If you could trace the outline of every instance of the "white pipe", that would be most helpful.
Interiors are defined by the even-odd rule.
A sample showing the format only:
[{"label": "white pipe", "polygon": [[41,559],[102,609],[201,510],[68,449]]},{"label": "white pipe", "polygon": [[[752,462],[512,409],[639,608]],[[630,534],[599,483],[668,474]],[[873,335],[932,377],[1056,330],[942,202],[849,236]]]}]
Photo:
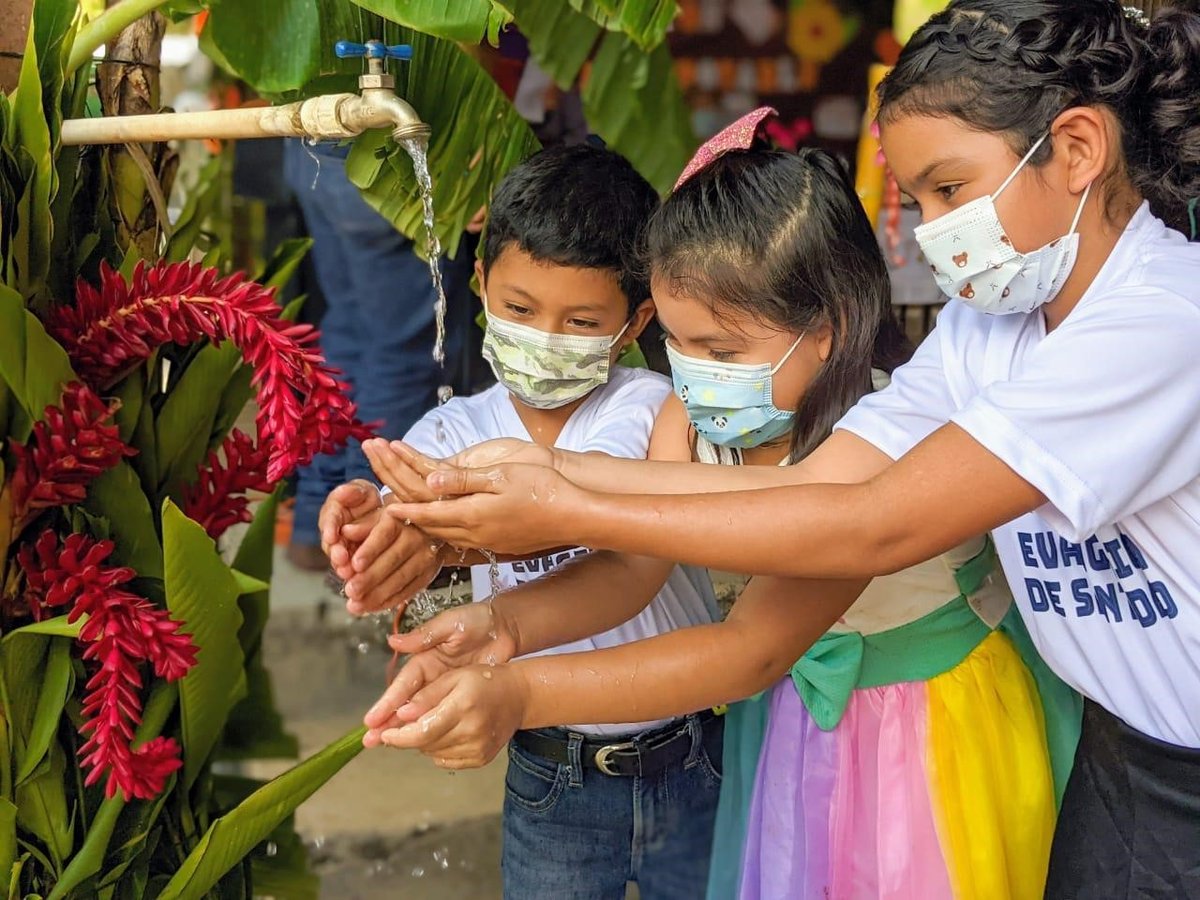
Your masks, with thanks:
[{"label": "white pipe", "polygon": [[237,139],[280,136],[288,136],[338,140],[354,137],[369,128],[391,126],[397,138],[428,133],[428,129],[408,104],[388,92],[365,91],[363,96],[351,93],[324,95],[280,106],[132,116],[116,116],[66,120],[62,123],[61,138],[64,145],[142,143],[182,139]]}]

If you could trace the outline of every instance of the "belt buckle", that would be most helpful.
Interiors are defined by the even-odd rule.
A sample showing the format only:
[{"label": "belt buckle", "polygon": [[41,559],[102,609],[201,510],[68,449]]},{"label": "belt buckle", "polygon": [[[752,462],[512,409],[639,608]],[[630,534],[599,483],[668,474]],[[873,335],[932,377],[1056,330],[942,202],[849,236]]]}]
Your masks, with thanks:
[{"label": "belt buckle", "polygon": [[622,774],[611,769],[608,762],[609,758],[613,753],[636,748],[636,742],[630,741],[606,745],[597,750],[594,757],[596,768],[602,773],[609,776],[615,777]]}]

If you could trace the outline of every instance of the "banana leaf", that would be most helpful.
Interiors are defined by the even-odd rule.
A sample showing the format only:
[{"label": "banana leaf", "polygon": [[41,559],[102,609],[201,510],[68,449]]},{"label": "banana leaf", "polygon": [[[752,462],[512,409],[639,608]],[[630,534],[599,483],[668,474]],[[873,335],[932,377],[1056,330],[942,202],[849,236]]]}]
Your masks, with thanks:
[{"label": "banana leaf", "polygon": [[[275,704],[270,674],[263,663],[262,650],[263,635],[270,612],[269,590],[245,592],[237,600],[243,617],[238,640],[244,654],[247,694],[230,712],[218,754],[225,759],[268,758],[295,758],[298,754],[298,744],[295,737],[287,732]],[[280,491],[277,489],[259,508],[237,551],[234,562],[234,571],[268,583],[273,569],[274,527]]]},{"label": "banana leaf", "polygon": [[602,24],[610,30],[619,31],[629,36],[641,47],[646,50],[652,49],[664,41],[668,30],[678,11],[676,0],[570,0],[570,6],[587,17]]},{"label": "banana leaf", "polygon": [[159,900],[190,900],[201,897],[257,845],[264,840],[306,799],[361,751],[363,730],[358,728],[260,788],[234,809],[215,821],[159,896]]},{"label": "banana leaf", "polygon": [[243,653],[237,639],[242,617],[237,604],[238,587],[229,569],[221,560],[213,542],[200,525],[187,518],[174,504],[166,500],[162,512],[167,607],[199,648],[197,663],[180,682],[180,698],[184,755],[183,786],[190,788],[208,759],[220,735],[229,712],[239,699],[238,690],[243,684]]}]

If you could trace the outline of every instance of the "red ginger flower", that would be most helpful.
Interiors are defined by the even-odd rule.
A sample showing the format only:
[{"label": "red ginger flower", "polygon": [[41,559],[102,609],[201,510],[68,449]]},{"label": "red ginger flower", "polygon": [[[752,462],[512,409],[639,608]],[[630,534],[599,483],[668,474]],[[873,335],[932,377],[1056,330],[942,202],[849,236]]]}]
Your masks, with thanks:
[{"label": "red ginger flower", "polygon": [[99,290],[80,280],[75,305],[57,307],[47,323],[48,330],[63,344],[77,369],[93,384],[109,385],[164,343],[190,344],[204,337],[215,343],[231,339],[255,371],[258,408],[258,435],[268,437],[267,479],[273,483],[321,453],[335,449],[351,438],[366,438],[372,432],[355,417],[356,406],[344,395],[345,385],[336,379],[336,371],[326,365],[315,344],[319,333],[309,325],[283,321],[273,291],[236,274],[221,279],[217,271],[187,262],[149,267],[139,263],[129,284],[106,264],[101,267]]},{"label": "red ginger flower", "polygon": [[214,451],[209,453],[207,464],[200,466],[197,481],[188,488],[185,498],[184,509],[186,515],[203,526],[208,534],[215,540],[232,524],[250,521],[249,501],[244,492],[251,490],[268,491],[272,488],[266,476],[268,459],[261,439],[257,448],[249,436],[235,428],[224,441],[222,447],[224,460]]},{"label": "red ginger flower", "polygon": [[104,793],[111,798],[119,789],[126,798],[149,799],[161,793],[170,774],[181,766],[178,743],[168,738],[157,738],[135,750],[130,745],[141,716],[142,661],[149,662],[156,676],[170,680],[182,678],[195,663],[197,648],[168,613],[122,587],[135,577],[132,568],[102,566],[113,550],[113,544],[80,534],[69,534],[60,545],[57,535],[47,528],[33,545],[22,545],[17,558],[26,576],[28,602],[37,619],[49,608],[69,606],[68,622],[88,615],[78,638],[86,647],[82,659],[99,666],[86,684],[81,731],[88,738],[79,751],[82,766],[91,769],[84,783],[91,786],[108,775]]},{"label": "red ginger flower", "polygon": [[118,428],[110,422],[118,406],[106,404],[89,387],[73,381],[64,388],[60,406],[46,406],[42,420],[34,424],[30,444],[24,445],[13,442],[12,449],[17,462],[12,481],[14,519],[19,521],[30,512],[49,507],[82,502],[88,483],[125,457],[136,455],[136,451],[124,444],[119,437]]}]

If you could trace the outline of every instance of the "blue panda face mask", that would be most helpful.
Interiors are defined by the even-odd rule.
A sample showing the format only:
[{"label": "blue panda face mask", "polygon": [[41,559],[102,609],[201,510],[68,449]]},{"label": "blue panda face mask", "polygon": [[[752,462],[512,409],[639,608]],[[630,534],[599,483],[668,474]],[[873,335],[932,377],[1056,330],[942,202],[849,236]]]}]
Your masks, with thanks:
[{"label": "blue panda face mask", "polygon": [[698,434],[714,444],[742,449],[757,447],[783,435],[791,428],[794,412],[777,409],[772,400],[772,378],[791,356],[804,337],[803,332],[777,364],[742,364],[704,360],[683,355],[667,342],[666,349],[670,362],[675,393],[685,405],[689,418]]}]

